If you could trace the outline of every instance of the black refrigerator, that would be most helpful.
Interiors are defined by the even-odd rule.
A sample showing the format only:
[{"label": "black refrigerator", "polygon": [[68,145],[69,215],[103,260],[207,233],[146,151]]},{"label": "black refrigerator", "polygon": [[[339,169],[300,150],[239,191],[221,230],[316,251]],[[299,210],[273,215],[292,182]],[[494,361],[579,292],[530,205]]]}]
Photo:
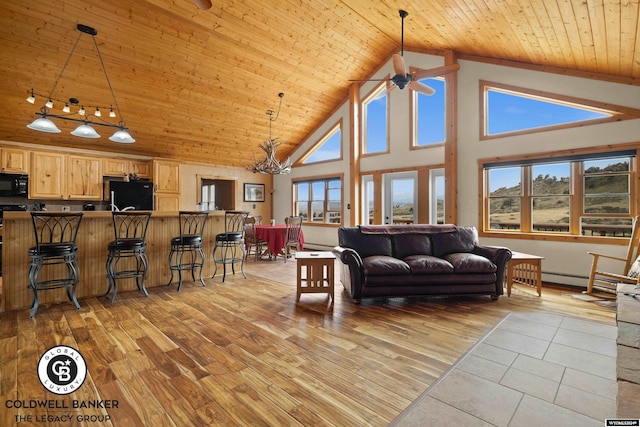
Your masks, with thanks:
[{"label": "black refrigerator", "polygon": [[127,208],[138,210],[153,210],[154,206],[153,187],[153,183],[149,181],[132,181],[128,182],[120,181],[109,181],[109,201],[111,205],[115,205],[116,210],[123,210]]}]

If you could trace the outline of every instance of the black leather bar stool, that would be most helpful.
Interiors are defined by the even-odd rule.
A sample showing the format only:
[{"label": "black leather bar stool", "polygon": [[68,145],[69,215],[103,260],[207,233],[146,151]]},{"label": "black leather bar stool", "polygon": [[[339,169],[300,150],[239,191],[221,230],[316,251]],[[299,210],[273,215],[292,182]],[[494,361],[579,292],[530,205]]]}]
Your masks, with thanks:
[{"label": "black leather bar stool", "polygon": [[[215,267],[212,279],[217,274],[218,264],[222,264],[223,268],[223,276],[222,281],[224,282],[226,275],[226,267],[229,263],[232,269],[232,273],[235,274],[235,264],[240,262],[242,275],[246,278],[244,271],[245,250],[244,233],[245,221],[248,216],[249,212],[245,211],[225,211],[225,233],[216,234],[215,245],[212,252]],[[240,256],[236,253],[240,249]],[[220,256],[216,258],[218,251]]]},{"label": "black leather bar stool", "polygon": [[[39,291],[62,288],[66,288],[67,296],[77,309],[81,308],[76,298],[76,289],[80,274],[77,259],[78,248],[76,244],[77,233],[83,216],[83,212],[32,212],[31,215],[36,245],[29,249],[30,264],[29,273],[29,287],[34,293],[30,316],[34,317],[38,309],[39,303]],[[61,273],[60,269],[52,266],[65,264],[66,274],[58,275]],[[50,267],[41,281],[40,276],[45,266]]]},{"label": "black leather bar stool", "polygon": [[202,273],[205,257],[202,245],[204,228],[209,214],[209,211],[179,211],[180,235],[171,239],[171,249],[169,255],[169,264],[171,272],[171,278],[168,285],[171,285],[174,277],[174,271],[178,271],[178,284],[177,291],[180,291],[182,284],[182,270],[191,270],[192,278],[195,283],[195,270],[199,268],[199,279],[203,286],[205,286]]},{"label": "black leather bar stool", "polygon": [[[145,284],[148,262],[146,251],[146,234],[152,211],[137,211],[126,211],[112,212],[115,240],[108,244],[108,255],[106,263],[106,268],[109,286],[105,296],[109,296],[112,290],[111,303],[115,300],[118,287],[117,280],[135,278],[138,289],[148,296]],[[118,269],[120,261],[124,258],[133,258],[133,261],[125,261],[126,265],[122,270]]]}]

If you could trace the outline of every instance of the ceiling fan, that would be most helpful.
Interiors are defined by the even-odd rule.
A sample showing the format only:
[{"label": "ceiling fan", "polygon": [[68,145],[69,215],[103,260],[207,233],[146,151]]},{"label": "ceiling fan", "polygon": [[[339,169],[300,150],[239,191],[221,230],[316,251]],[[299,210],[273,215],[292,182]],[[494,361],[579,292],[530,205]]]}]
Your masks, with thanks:
[{"label": "ceiling fan", "polygon": [[458,70],[460,67],[458,63],[430,69],[422,69],[415,67],[410,67],[408,74],[403,56],[404,52],[404,19],[408,16],[408,12],[403,10],[399,10],[399,14],[402,20],[401,47],[401,54],[394,54],[392,58],[395,75],[391,78],[362,80],[349,80],[352,81],[391,81],[393,84],[387,92],[396,87],[402,90],[406,87],[425,95],[431,95],[435,93],[434,89],[420,82],[419,80],[431,77],[439,76],[445,74]]},{"label": "ceiling fan", "polygon": [[211,8],[212,6],[212,4],[210,0],[193,0],[194,3],[199,9],[203,10],[207,10]]}]

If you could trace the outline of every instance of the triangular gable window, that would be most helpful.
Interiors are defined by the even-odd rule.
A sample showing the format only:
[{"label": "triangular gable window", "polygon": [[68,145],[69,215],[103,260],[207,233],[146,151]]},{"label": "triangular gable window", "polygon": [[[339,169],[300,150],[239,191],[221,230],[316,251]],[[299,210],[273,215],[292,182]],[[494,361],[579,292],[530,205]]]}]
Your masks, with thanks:
[{"label": "triangular gable window", "polygon": [[483,138],[489,138],[581,126],[587,124],[601,123],[631,119],[640,117],[640,111],[630,108],[532,90],[494,83],[486,82],[481,82],[482,92],[484,96],[484,127]]},{"label": "triangular gable window", "polygon": [[341,121],[333,127],[309,150],[305,153],[297,163],[298,164],[308,164],[336,160],[342,159],[341,128]]}]

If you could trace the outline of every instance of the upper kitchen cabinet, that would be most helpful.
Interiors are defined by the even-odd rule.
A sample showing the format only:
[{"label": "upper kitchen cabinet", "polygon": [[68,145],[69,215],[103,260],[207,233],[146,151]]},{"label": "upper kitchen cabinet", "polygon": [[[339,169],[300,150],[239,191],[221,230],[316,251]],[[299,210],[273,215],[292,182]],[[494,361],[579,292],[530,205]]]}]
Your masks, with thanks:
[{"label": "upper kitchen cabinet", "polygon": [[102,200],[102,158],[44,152],[32,152],[31,157],[31,166],[29,176],[29,197],[33,199],[96,200]]},{"label": "upper kitchen cabinet", "polygon": [[149,161],[141,160],[133,160],[113,158],[104,158],[102,162],[103,168],[103,176],[117,176],[121,177],[127,174],[134,174],[141,178],[151,178],[151,169]]},{"label": "upper kitchen cabinet", "polygon": [[151,167],[149,161],[135,160],[130,160],[128,163],[130,172],[136,175],[141,178],[151,178]]},{"label": "upper kitchen cabinet", "polygon": [[57,153],[41,152],[31,152],[31,166],[29,176],[29,198],[34,199],[63,199],[66,195],[65,187],[66,155]]},{"label": "upper kitchen cabinet", "polygon": [[103,184],[102,159],[91,157],[72,155],[67,155],[67,165],[69,173],[67,175],[67,198],[73,200],[102,200]]},{"label": "upper kitchen cabinet", "polygon": [[154,168],[153,181],[156,187],[155,190],[160,193],[180,193],[180,163],[175,161],[163,160],[154,160],[153,163]]},{"label": "upper kitchen cabinet", "polygon": [[2,147],[0,150],[0,172],[5,173],[10,173],[29,174],[29,152],[21,149],[13,148],[8,148]]}]

